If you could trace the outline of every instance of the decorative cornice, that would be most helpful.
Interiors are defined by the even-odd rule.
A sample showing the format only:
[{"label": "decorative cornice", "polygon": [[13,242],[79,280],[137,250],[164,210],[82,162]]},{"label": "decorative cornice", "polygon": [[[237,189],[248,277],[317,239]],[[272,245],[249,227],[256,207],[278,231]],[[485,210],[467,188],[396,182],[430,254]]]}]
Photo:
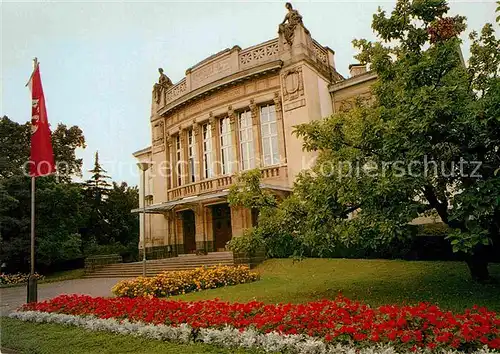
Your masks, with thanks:
[{"label": "decorative cornice", "polygon": [[199,97],[207,94],[215,90],[216,90],[239,83],[244,80],[250,80],[256,75],[262,75],[280,70],[283,64],[282,60],[277,60],[259,66],[247,69],[225,77],[219,80],[210,83],[181,96],[157,111],[157,116],[161,116]]},{"label": "decorative cornice", "polygon": [[138,157],[152,152],[152,147],[150,146],[145,148],[144,148],[133,153],[132,155],[137,158]]}]

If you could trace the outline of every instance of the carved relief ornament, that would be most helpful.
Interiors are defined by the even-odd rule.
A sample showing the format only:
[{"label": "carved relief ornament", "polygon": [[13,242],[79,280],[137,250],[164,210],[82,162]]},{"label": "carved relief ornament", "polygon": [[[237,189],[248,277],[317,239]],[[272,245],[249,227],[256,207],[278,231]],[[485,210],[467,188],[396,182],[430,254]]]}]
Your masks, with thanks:
[{"label": "carved relief ornament", "polygon": [[164,124],[163,120],[161,120],[153,125],[153,145],[159,145],[164,143]]},{"label": "carved relief ornament", "polygon": [[304,87],[302,71],[302,67],[301,66],[285,71],[282,75],[282,82],[283,92],[284,98],[283,96],[284,101],[291,101],[304,96]]}]

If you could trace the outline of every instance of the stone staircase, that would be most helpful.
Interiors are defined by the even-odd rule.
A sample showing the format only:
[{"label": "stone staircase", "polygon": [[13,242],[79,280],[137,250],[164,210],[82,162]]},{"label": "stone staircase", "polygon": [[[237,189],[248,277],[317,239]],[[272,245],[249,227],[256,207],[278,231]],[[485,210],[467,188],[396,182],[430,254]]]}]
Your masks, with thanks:
[{"label": "stone staircase", "polygon": [[[196,255],[192,254],[169,258],[147,261],[147,276],[154,276],[161,272],[168,271],[186,270],[204,266],[227,265],[234,266],[233,252],[210,252],[206,255]],[[85,275],[85,278],[130,278],[142,276],[143,266],[143,262],[135,262],[131,263],[118,263],[106,265],[101,268],[97,269],[90,273]]]}]

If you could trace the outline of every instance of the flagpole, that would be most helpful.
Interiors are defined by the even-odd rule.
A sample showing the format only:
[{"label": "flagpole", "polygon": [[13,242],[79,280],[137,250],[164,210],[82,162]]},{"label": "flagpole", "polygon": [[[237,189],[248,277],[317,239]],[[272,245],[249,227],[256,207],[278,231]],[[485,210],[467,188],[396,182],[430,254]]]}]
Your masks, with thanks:
[{"label": "flagpole", "polygon": [[31,264],[30,275],[34,277],[35,269],[35,177],[33,177],[35,176],[31,177]]},{"label": "flagpole", "polygon": [[35,178],[33,175],[31,178],[31,240],[30,275],[28,280],[27,299],[27,303],[33,302],[37,302],[37,280],[35,276]]},{"label": "flagpole", "polygon": [[[37,280],[35,276],[35,176],[32,176],[31,179],[31,231],[30,260],[30,275],[28,280],[27,297],[27,302],[37,302]],[[34,68],[33,72],[34,72],[38,64],[37,58],[34,58],[33,62]],[[31,76],[30,79],[31,82]]]}]

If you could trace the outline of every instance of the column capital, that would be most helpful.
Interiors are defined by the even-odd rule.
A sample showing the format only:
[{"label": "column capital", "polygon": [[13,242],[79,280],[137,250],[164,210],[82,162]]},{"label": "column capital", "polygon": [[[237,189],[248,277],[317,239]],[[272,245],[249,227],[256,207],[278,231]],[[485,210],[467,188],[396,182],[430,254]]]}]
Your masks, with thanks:
[{"label": "column capital", "polygon": [[193,123],[191,127],[192,127],[193,134],[194,136],[198,136],[200,131],[200,124],[199,124],[194,121],[193,122]]},{"label": "column capital", "polygon": [[212,136],[216,131],[216,120],[214,116],[213,117],[213,112],[209,112],[209,122],[212,132]]},{"label": "column capital", "polygon": [[276,112],[281,112],[282,110],[281,98],[279,92],[275,92],[274,95],[273,102],[274,100],[275,108]]},{"label": "column capital", "polygon": [[231,105],[229,106],[228,107],[228,116],[230,120],[230,124],[233,125],[235,124],[236,119],[236,115]]},{"label": "column capital", "polygon": [[179,130],[178,132],[181,144],[184,144],[185,140],[185,135],[186,135],[185,133],[186,129],[183,129],[182,126],[179,126]]},{"label": "column capital", "polygon": [[251,111],[252,122],[254,125],[258,124],[258,106],[255,104],[254,99],[251,99],[250,102],[249,107]]}]

